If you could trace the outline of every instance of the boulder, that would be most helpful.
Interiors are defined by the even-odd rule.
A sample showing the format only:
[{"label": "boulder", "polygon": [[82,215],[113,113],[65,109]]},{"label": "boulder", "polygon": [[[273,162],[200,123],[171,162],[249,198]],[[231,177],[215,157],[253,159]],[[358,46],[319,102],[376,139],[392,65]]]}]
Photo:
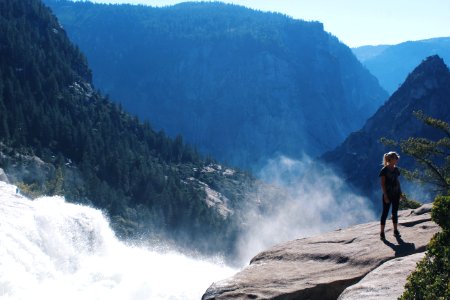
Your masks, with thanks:
[{"label": "boulder", "polygon": [[390,260],[371,272],[355,285],[349,287],[339,296],[338,300],[357,300],[361,299],[368,300],[398,299],[403,293],[407,278],[415,268],[417,264],[425,255],[425,253],[417,253],[415,254]]},{"label": "boulder", "polygon": [[439,227],[432,221],[429,213],[414,214],[412,210],[406,210],[399,213],[399,227],[402,237],[394,237],[391,223],[386,225],[386,240],[379,240],[379,222],[374,222],[358,225],[345,229],[340,229],[317,236],[290,241],[276,246],[255,256],[247,267],[232,277],[212,284],[203,295],[202,300],[213,299],[336,299],[347,287],[356,283],[367,274],[389,260],[424,251],[432,236],[439,231]]},{"label": "boulder", "polygon": [[427,203],[429,204],[424,204],[418,208],[413,210],[412,213],[418,215],[431,212],[432,207],[432,203]]}]

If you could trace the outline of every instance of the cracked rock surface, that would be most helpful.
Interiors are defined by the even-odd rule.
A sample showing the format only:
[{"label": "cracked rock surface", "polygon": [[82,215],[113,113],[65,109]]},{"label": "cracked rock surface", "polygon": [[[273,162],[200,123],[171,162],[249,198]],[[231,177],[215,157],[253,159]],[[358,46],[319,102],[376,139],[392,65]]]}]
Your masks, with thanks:
[{"label": "cracked rock surface", "polygon": [[355,285],[349,287],[339,296],[338,300],[357,300],[361,299],[368,300],[397,299],[402,295],[408,275],[415,269],[416,265],[426,254],[422,252],[411,255],[390,260],[371,272]]},{"label": "cracked rock surface", "polygon": [[202,297],[203,300],[212,299],[337,299],[342,292],[348,287],[355,284],[372,271],[387,261],[425,251],[426,246],[434,234],[439,231],[439,227],[432,221],[428,208],[415,210],[401,211],[399,215],[399,228],[402,237],[394,237],[391,223],[386,224],[386,240],[379,240],[379,222],[372,222],[334,231],[317,236],[290,241],[273,247],[256,255],[247,267],[232,277],[212,284]]}]

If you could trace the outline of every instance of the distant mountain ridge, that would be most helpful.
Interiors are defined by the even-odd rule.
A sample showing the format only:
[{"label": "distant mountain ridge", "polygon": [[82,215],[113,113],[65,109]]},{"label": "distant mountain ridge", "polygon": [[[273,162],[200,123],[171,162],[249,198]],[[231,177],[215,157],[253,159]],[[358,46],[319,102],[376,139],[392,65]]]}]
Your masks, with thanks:
[{"label": "distant mountain ridge", "polygon": [[[412,114],[416,111],[421,111],[427,115],[450,123],[450,71],[440,56],[430,56],[417,66],[402,85],[389,99],[366,123],[361,129],[353,133],[339,146],[335,150],[325,153],[321,158],[326,162],[335,167],[350,185],[368,197],[373,202],[378,204],[380,192],[378,173],[381,167],[382,155],[392,149],[380,143],[380,138],[384,137],[398,141],[412,137],[425,137],[431,139],[440,137],[438,131],[425,125]],[[412,160],[400,152],[401,157],[399,166],[409,168],[413,166]],[[403,185],[408,184],[403,177]]]},{"label": "distant mountain ridge", "polygon": [[382,87],[391,94],[396,91],[412,70],[424,59],[429,56],[438,55],[443,58],[445,64],[450,64],[450,37],[443,37],[414,41],[410,41],[394,45],[364,46],[352,49],[353,52],[369,71],[377,77]]},{"label": "distant mountain ridge", "polygon": [[317,155],[336,146],[351,132],[357,129],[388,98],[377,81],[356,59],[349,48],[324,31],[321,23],[299,21],[279,14],[258,12],[238,6],[219,3],[186,3],[163,8],[123,5],[104,5],[88,3],[47,0],[72,39],[86,54],[95,74],[94,81],[98,87],[122,104],[128,110],[150,121],[154,127],[162,129],[172,136],[181,133],[189,143],[197,145],[200,151],[243,168],[257,168],[268,159],[280,154],[298,158],[304,154]]},{"label": "distant mountain ridge", "polygon": [[369,45],[367,46],[362,46],[354,48],[352,48],[352,51],[363,64],[367,61],[382,54],[384,50],[385,50],[393,45],[377,45],[375,46]]}]

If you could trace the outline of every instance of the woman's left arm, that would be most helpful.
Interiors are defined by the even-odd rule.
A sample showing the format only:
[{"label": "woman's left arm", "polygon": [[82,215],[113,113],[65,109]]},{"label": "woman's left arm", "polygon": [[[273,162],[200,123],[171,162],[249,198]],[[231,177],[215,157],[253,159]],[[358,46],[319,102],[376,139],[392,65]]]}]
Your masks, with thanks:
[{"label": "woman's left arm", "polygon": [[398,178],[400,175],[401,174],[399,169],[397,169],[398,172],[397,177],[397,183],[399,187],[400,196],[400,200],[404,200],[406,198],[403,193],[402,190],[399,178]]}]

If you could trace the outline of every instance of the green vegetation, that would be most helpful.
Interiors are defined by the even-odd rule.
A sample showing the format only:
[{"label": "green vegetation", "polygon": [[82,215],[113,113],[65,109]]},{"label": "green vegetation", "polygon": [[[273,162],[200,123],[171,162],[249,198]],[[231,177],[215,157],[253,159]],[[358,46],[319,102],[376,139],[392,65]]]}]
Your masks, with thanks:
[{"label": "green vegetation", "polygon": [[434,141],[424,138],[410,138],[400,143],[401,148],[403,152],[412,157],[417,161],[422,168],[421,170],[417,169],[410,171],[406,170],[405,175],[409,178],[428,185],[432,186],[437,193],[444,194],[450,190],[450,126],[447,122],[426,116],[421,111],[415,113],[416,117],[421,120],[426,124],[440,130],[444,133],[444,136],[436,141]]},{"label": "green vegetation", "polygon": [[415,115],[427,124],[443,132],[444,136],[436,141],[432,141],[424,138],[411,138],[405,141],[400,142],[402,151],[414,157],[423,167],[422,171],[416,170],[409,173],[410,177],[422,182],[433,185],[441,195],[437,196],[434,201],[432,211],[432,219],[441,227],[442,231],[438,233],[433,237],[428,246],[425,258],[418,264],[416,269],[408,278],[405,291],[400,299],[450,299],[450,196],[450,125],[446,122],[426,116],[420,112]]},{"label": "green vegetation", "polygon": [[241,171],[225,176],[217,167],[212,173],[204,170],[213,162],[199,156],[196,150],[184,143],[181,137],[170,139],[162,132],[155,132],[148,123],[144,123],[123,111],[121,107],[91,88],[91,73],[82,54],[68,39],[64,31],[46,6],[37,0],[1,0],[0,5],[0,153],[0,167],[13,177],[22,190],[30,196],[64,194],[67,200],[90,204],[105,211],[111,219],[117,233],[123,237],[135,237],[142,234],[168,235],[182,246],[205,250],[230,252],[236,233],[237,214],[225,217],[206,204],[204,183],[220,192],[228,199],[227,205],[232,211],[241,204],[246,186],[252,184],[253,180]]},{"label": "green vegetation", "polygon": [[404,193],[403,197],[404,196],[403,200],[400,201],[399,208],[401,210],[411,209],[415,209],[421,206],[422,204],[422,203],[416,200],[411,199],[406,195]]},{"label": "green vegetation", "polygon": [[437,233],[432,239],[428,246],[426,255],[423,260],[418,263],[416,269],[408,278],[404,294],[399,298],[403,300],[416,299],[425,299],[430,300],[443,299],[450,299],[450,220],[450,196],[438,196],[434,201],[432,212],[432,220],[442,227],[442,232]]}]

